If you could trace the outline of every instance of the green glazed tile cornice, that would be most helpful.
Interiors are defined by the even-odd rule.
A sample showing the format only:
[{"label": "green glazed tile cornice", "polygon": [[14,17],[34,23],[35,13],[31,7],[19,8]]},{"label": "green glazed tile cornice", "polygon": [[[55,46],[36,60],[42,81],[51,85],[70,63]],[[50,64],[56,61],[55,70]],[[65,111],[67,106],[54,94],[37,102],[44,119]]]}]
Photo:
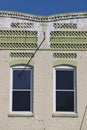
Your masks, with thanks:
[{"label": "green glazed tile cornice", "polygon": [[70,58],[76,58],[77,56],[77,54],[75,53],[54,53],[53,56],[55,58],[67,58],[65,59]]}]

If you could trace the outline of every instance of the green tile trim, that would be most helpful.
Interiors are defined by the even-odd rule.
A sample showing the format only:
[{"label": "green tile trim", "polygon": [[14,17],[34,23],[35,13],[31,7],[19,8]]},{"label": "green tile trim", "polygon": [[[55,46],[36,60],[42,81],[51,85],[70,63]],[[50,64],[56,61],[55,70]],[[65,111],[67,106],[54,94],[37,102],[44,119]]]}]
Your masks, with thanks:
[{"label": "green tile trim", "polygon": [[58,44],[55,43],[54,44],[50,44],[50,47],[53,49],[62,50],[66,50],[64,51],[69,50],[87,50],[87,44],[81,43],[83,44],[69,44],[71,43],[67,44],[60,44],[56,43]]},{"label": "green tile trim", "polygon": [[83,43],[87,43],[87,37],[80,37],[82,36],[78,37],[73,37],[75,36],[71,37],[73,36],[69,37],[50,37],[50,40],[51,44],[58,43],[63,43],[61,44],[66,43],[68,43],[73,44],[71,43],[76,44],[78,43],[79,44]]},{"label": "green tile trim", "polygon": [[76,58],[77,56],[77,54],[75,53],[54,53],[53,56],[55,58]]},{"label": "green tile trim", "polygon": [[53,26],[55,28],[68,29],[77,29],[77,24],[73,23],[54,23]]},{"label": "green tile trim", "polygon": [[15,58],[29,58],[33,56],[33,53],[21,52],[11,52],[10,55],[10,57]]},{"label": "green tile trim", "polygon": [[33,49],[37,48],[37,44],[35,43],[0,43],[0,49],[2,50],[7,49],[11,50],[12,48],[12,50],[19,49],[17,50],[26,49]]},{"label": "green tile trim", "polygon": [[50,36],[50,46],[52,49],[65,50],[87,50],[87,31],[51,31]]},{"label": "green tile trim", "polygon": [[33,28],[34,26],[34,24],[32,23],[26,22],[28,23],[24,22],[26,23],[22,23],[16,22],[18,23],[11,23],[11,27],[14,28]]},{"label": "green tile trim", "polygon": [[31,49],[37,48],[37,42],[38,40],[37,35],[37,31],[31,31],[21,30],[23,31],[19,30],[0,30],[0,49],[24,49],[33,48]]},{"label": "green tile trim", "polygon": [[0,36],[0,43],[37,43],[37,37],[15,37],[11,36],[13,37],[9,36],[11,37],[4,36]]},{"label": "green tile trim", "polygon": [[53,66],[62,65],[66,65],[77,66],[78,65],[77,61],[73,60],[55,60],[54,62],[53,60],[53,64],[52,62]]},{"label": "green tile trim", "polygon": [[11,36],[15,37],[17,36],[28,37],[37,37],[37,31],[33,31],[21,30],[0,30],[0,36],[9,36],[13,37]]},{"label": "green tile trim", "polygon": [[27,64],[29,60],[30,59],[26,60],[22,59],[19,59],[15,60],[11,60],[9,63],[10,66],[21,65],[25,65],[25,67],[28,65],[34,66],[35,64],[36,63],[32,60],[33,61],[29,62],[29,64]]},{"label": "green tile trim", "polygon": [[66,37],[64,36],[69,37],[67,36],[72,37],[70,36],[78,37],[82,37],[80,36],[85,37],[83,36],[87,37],[87,31],[51,31],[50,33],[50,37],[57,37],[61,36]]}]

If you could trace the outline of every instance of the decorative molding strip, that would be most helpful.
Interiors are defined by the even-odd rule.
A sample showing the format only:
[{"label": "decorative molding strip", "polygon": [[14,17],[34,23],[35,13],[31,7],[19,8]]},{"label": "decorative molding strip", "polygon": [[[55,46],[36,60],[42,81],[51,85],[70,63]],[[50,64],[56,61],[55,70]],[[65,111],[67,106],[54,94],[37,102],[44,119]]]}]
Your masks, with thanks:
[{"label": "decorative molding strip", "polygon": [[0,43],[0,48],[1,50],[4,49],[2,50],[6,49],[4,50],[8,49],[9,51],[9,49],[13,50],[17,49],[18,50],[25,49],[29,50],[27,49],[33,49],[37,48],[37,44],[35,43]]},{"label": "decorative molding strip", "polygon": [[70,44],[50,44],[50,46],[52,49],[63,50],[87,50],[87,44],[72,44],[68,43]]},{"label": "decorative molding strip", "polygon": [[29,58],[33,56],[33,53],[21,52],[11,52],[10,55],[10,57],[15,58]]},{"label": "decorative molding strip", "polygon": [[46,22],[55,21],[69,19],[74,19],[83,18],[87,18],[87,12],[82,12],[78,13],[80,12],[76,13],[70,13],[60,14],[48,16],[41,16],[31,15],[24,13],[15,12],[7,11],[0,11],[0,17],[6,17],[13,18],[17,18],[29,20],[32,21],[30,20],[34,21],[38,21],[37,22],[41,21]]},{"label": "decorative molding strip", "polygon": [[77,54],[75,53],[54,53],[53,56],[55,58],[76,58],[77,56]]},{"label": "decorative molding strip", "polygon": [[53,26],[55,28],[68,29],[77,29],[77,24],[73,23],[54,23]]},{"label": "decorative molding strip", "polygon": [[34,24],[32,23],[12,23],[11,26],[13,28],[33,28],[34,26]]}]

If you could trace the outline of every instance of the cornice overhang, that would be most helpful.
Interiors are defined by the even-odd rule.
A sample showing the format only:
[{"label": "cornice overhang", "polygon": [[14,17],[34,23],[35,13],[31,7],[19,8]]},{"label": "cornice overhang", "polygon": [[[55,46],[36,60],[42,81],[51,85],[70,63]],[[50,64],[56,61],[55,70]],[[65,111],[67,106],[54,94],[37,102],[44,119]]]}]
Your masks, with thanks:
[{"label": "cornice overhang", "polygon": [[76,19],[81,18],[87,18],[87,12],[75,12],[71,13],[57,14],[48,16],[44,16],[32,15],[24,13],[19,12],[5,11],[0,11],[0,17],[15,18],[27,20],[38,22],[52,22],[60,20]]}]

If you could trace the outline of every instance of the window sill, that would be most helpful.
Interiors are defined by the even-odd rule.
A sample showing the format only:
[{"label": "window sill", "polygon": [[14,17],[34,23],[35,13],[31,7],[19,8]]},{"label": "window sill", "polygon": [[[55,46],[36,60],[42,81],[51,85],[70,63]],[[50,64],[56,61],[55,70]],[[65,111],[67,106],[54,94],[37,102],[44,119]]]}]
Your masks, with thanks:
[{"label": "window sill", "polygon": [[34,117],[34,114],[32,113],[10,113],[9,112],[8,117]]},{"label": "window sill", "polygon": [[78,114],[73,112],[67,113],[69,112],[65,113],[67,112],[63,113],[65,112],[61,113],[63,112],[58,113],[60,112],[52,114],[52,117],[67,117],[74,118],[78,118]]}]

